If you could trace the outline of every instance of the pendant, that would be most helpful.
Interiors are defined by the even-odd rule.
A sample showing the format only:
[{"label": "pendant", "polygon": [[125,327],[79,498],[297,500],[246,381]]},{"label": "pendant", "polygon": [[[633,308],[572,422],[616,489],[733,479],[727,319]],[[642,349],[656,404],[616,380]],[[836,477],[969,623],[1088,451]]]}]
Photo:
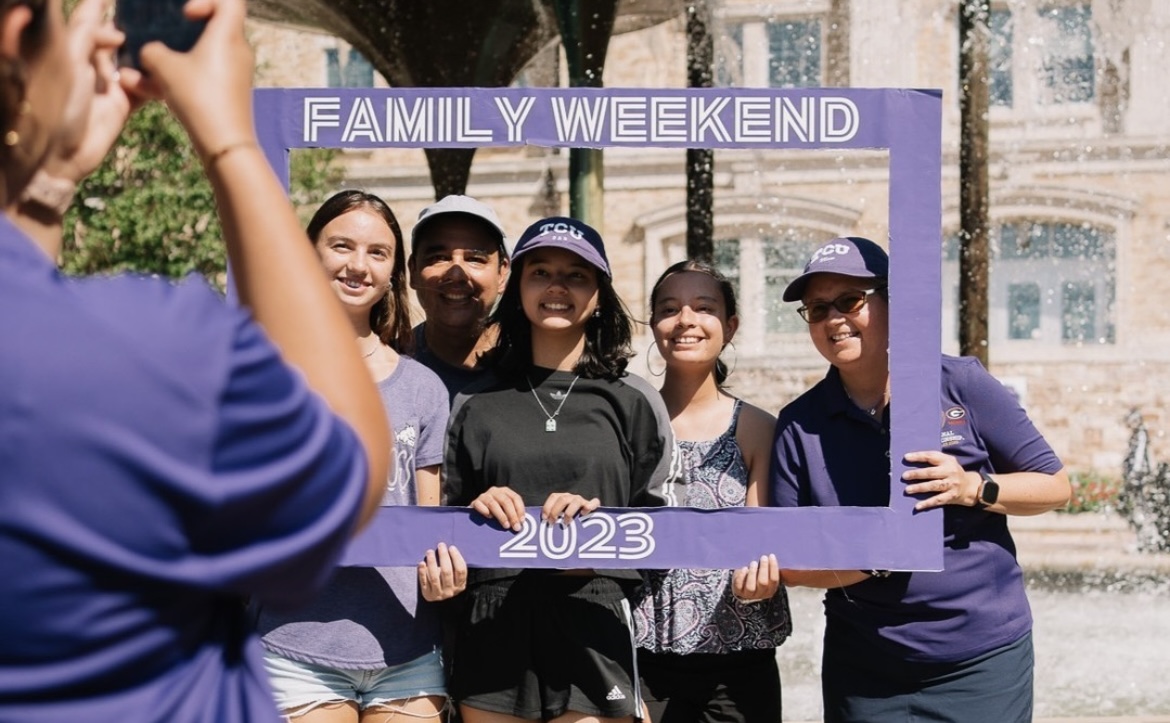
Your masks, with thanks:
[{"label": "pendant", "polygon": [[545,428],[545,432],[556,432],[557,428],[557,424],[555,419],[550,418],[546,421]]}]

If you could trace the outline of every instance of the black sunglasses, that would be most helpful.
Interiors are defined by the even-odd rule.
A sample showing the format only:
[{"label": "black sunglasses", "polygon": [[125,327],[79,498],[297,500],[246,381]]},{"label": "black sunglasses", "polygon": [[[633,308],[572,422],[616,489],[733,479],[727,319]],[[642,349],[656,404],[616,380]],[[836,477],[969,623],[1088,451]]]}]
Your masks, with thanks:
[{"label": "black sunglasses", "polygon": [[834,308],[842,314],[856,314],[867,304],[869,296],[888,287],[881,286],[863,291],[853,291],[845,293],[828,302],[817,302],[799,307],[796,312],[809,324],[818,323],[825,320],[830,315],[830,308]]}]

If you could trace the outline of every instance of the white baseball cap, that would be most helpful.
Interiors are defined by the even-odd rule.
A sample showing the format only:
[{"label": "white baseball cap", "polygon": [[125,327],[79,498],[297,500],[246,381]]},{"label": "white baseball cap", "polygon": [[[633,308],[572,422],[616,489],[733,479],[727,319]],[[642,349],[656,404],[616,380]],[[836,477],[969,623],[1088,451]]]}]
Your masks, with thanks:
[{"label": "white baseball cap", "polygon": [[499,234],[501,254],[506,257],[508,253],[506,242],[506,234],[496,213],[491,207],[469,196],[453,194],[445,197],[439,201],[424,208],[420,213],[411,233],[412,248],[417,240],[421,228],[434,219],[448,214],[457,214],[475,217],[485,222]]}]

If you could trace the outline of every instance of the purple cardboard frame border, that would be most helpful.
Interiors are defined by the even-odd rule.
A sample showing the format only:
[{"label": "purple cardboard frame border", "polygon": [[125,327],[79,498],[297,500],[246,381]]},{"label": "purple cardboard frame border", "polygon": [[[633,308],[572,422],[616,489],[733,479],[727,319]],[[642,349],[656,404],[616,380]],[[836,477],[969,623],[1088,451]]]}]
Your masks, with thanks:
[{"label": "purple cardboard frame border", "polygon": [[[941,90],[900,89],[546,89],[444,88],[438,89],[257,89],[254,94],[258,137],[273,169],[288,184],[290,149],[317,147],[482,147],[532,144],[565,147],[614,147],[612,143],[563,140],[549,128],[550,119],[534,116],[533,133],[513,140],[462,141],[446,138],[409,142],[340,139],[341,125],[321,128],[308,140],[305,109],[315,103],[352,109],[366,102],[375,111],[399,100],[417,105],[436,98],[489,117],[503,98],[513,105],[532,97],[534,111],[550,106],[553,100],[595,102],[601,98],[641,99],[666,98],[712,104],[723,98],[745,98],[744,104],[818,102],[822,99],[843,99],[854,106],[860,121],[851,138],[745,142],[718,138],[699,142],[653,141],[637,143],[641,146],[711,148],[887,149],[889,154],[890,296],[891,393],[899,402],[891,407],[891,505],[886,508],[808,508],[763,510],[775,520],[767,538],[784,567],[810,569],[854,569],[940,570],[942,566],[942,511],[913,512],[914,499],[902,494],[903,455],[911,450],[938,449],[941,329]],[[356,542],[353,556],[392,543],[393,557],[346,564],[411,564],[441,539],[458,545],[464,532],[483,527],[464,510],[416,510],[384,508],[373,525]],[[714,531],[736,523],[736,516],[678,512]],[[490,128],[496,135],[505,129],[498,124]],[[450,526],[433,524],[440,519],[452,521]]]}]

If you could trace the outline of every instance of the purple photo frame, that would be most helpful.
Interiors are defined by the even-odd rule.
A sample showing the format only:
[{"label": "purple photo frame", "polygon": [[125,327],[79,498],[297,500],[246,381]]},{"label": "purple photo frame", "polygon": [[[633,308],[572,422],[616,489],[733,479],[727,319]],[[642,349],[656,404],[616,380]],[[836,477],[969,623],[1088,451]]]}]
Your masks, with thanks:
[{"label": "purple photo frame", "polygon": [[[617,550],[604,561],[566,546],[564,530],[549,534],[546,553],[543,532],[534,533],[534,545],[506,548],[514,537],[463,509],[383,508],[368,529],[352,543],[343,565],[412,565],[440,540],[457,545],[472,566],[673,568],[678,567],[737,567],[764,553],[776,552],[783,568],[937,570],[942,568],[942,510],[914,513],[914,499],[903,495],[902,457],[907,451],[939,448],[941,327],[941,91],[896,89],[640,89],[433,88],[429,89],[260,89],[255,92],[257,130],[269,162],[287,185],[290,149],[320,147],[338,148],[419,147],[472,148],[532,144],[553,147],[777,148],[819,150],[886,149],[889,155],[890,297],[890,353],[892,396],[890,506],[885,508],[805,508],[704,511],[676,508],[637,511],[655,530],[647,553],[642,538],[610,546]],[[606,515],[620,522],[629,511],[609,509]]]}]

